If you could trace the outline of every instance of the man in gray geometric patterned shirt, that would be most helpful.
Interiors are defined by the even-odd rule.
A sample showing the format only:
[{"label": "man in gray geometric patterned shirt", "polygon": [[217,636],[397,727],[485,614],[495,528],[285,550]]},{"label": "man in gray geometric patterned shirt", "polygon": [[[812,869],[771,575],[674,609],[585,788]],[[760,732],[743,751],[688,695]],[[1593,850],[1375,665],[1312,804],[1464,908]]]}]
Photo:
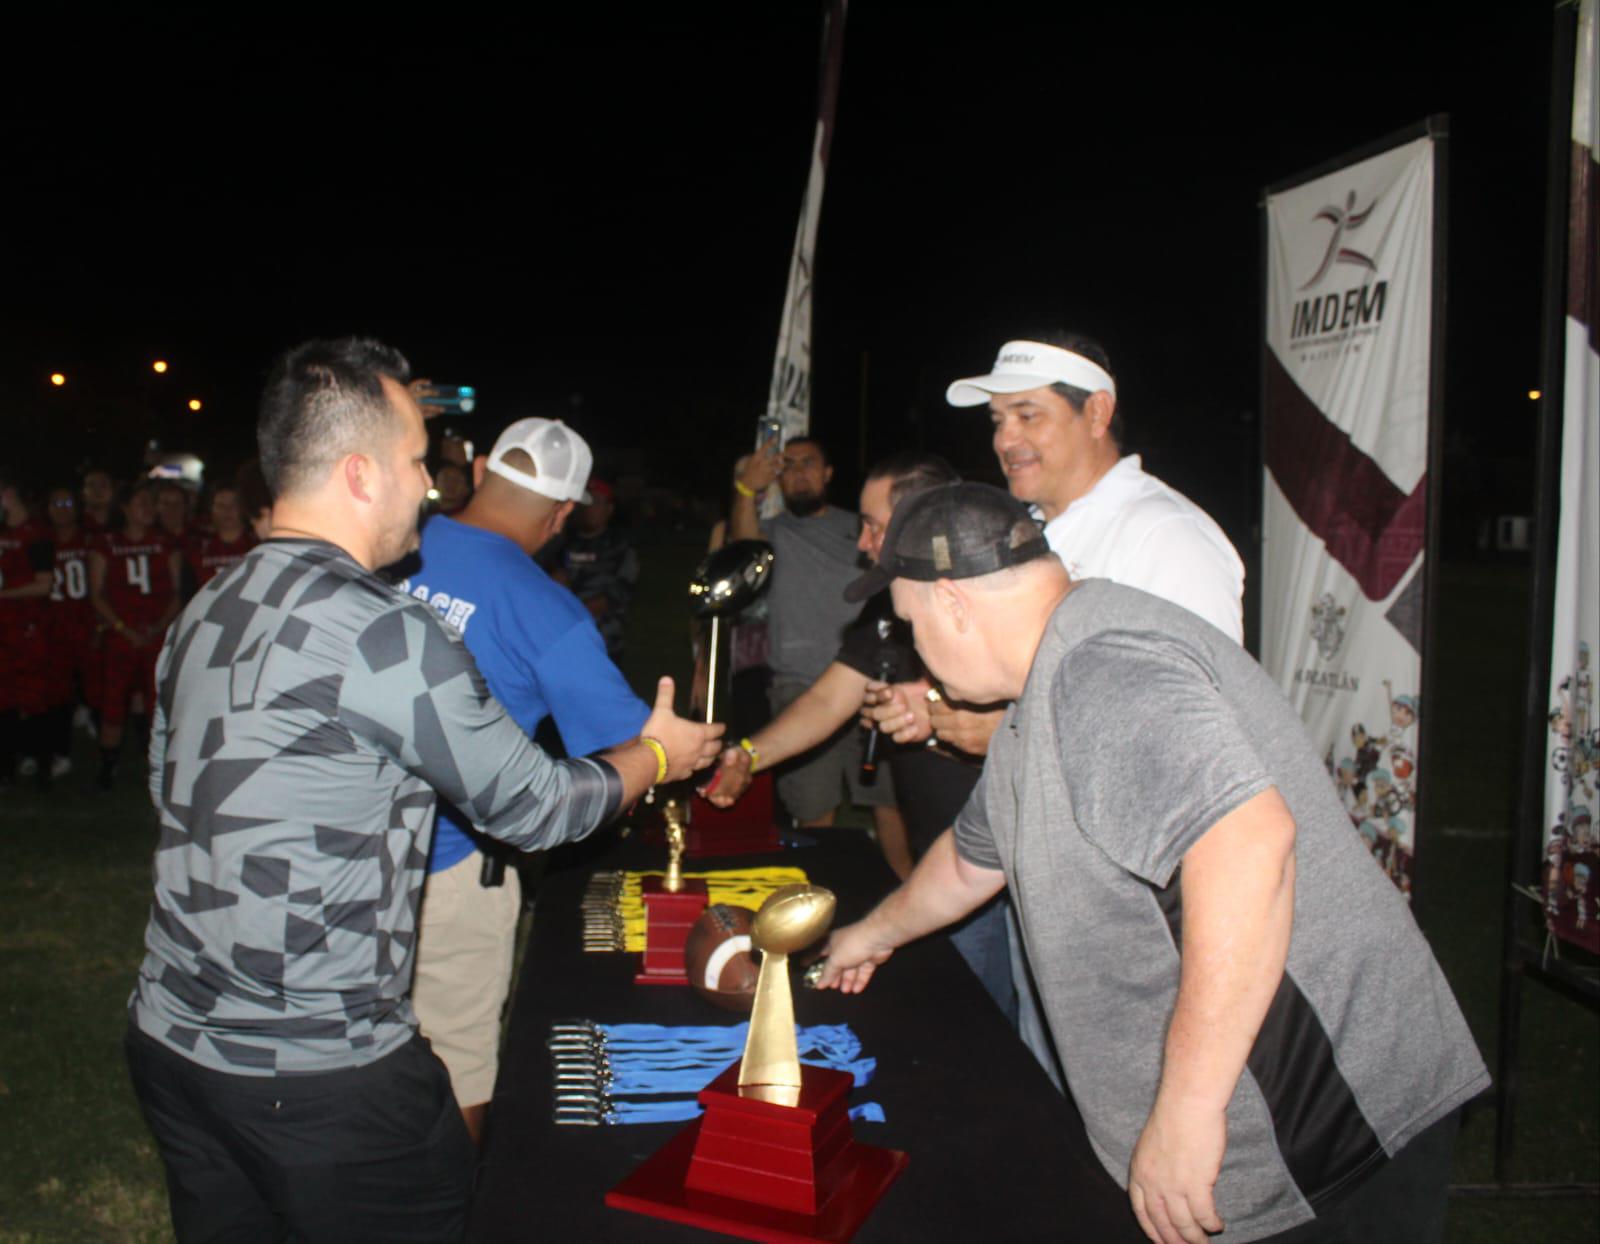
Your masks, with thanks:
[{"label": "man in gray geometric patterned shirt", "polygon": [[423,415],[407,390],[405,359],[375,341],[310,342],[281,358],[269,381],[258,427],[263,469],[276,496],[273,537],[199,593],[170,629],[160,661],[149,780],[160,823],[146,954],[131,1000],[128,1051],[135,1087],[166,1164],[174,1225],[179,1239],[447,1240],[462,1233],[475,1160],[443,1067],[418,1035],[408,996],[418,907],[438,797],[446,798],[487,834],[528,850],[584,837],[659,780],[685,777],[714,758],[721,730],[674,717],[667,679],[640,740],[596,758],[554,761],[535,747],[492,697],[463,644],[426,605],[395,592],[373,573],[415,547],[417,511],[429,485]]}]

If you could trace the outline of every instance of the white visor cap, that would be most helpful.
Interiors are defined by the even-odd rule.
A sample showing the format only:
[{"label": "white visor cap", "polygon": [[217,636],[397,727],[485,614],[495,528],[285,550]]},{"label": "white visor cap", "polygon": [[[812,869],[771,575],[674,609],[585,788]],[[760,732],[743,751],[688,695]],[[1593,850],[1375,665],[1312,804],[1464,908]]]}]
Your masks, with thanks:
[{"label": "white visor cap", "polygon": [[1090,392],[1105,390],[1115,399],[1115,384],[1110,374],[1089,359],[1065,349],[1031,341],[1011,341],[1002,346],[990,374],[956,380],[947,388],[946,399],[954,407],[982,406],[995,393],[1017,393],[1061,383]]},{"label": "white visor cap", "polygon": [[[559,501],[573,501],[589,505],[592,499],[586,488],[593,464],[592,452],[583,438],[559,420],[531,417],[514,422],[501,434],[489,456],[487,470],[540,495]],[[503,462],[505,453],[518,448],[532,457],[535,472],[531,474]]]}]

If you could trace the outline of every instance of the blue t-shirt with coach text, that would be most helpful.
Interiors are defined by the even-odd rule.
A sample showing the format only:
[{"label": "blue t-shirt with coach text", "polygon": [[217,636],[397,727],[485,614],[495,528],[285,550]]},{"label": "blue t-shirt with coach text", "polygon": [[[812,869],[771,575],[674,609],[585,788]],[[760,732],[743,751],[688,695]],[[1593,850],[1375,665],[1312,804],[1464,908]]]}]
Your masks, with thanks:
[{"label": "blue t-shirt with coach text", "polygon": [[[610,659],[590,613],[571,592],[556,583],[510,539],[442,516],[431,517],[422,533],[419,568],[399,587],[429,605],[461,636],[491,690],[513,720],[530,736],[546,716],[552,716],[570,756],[583,756],[637,738],[650,711]],[[437,872],[456,864],[475,849],[466,818],[441,801],[428,871]]]}]

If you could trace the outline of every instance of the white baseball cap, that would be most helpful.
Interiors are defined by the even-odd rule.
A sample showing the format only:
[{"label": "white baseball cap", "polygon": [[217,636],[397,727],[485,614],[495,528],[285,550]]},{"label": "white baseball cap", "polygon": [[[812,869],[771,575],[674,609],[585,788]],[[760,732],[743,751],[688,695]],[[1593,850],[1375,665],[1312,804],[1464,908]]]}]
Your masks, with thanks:
[{"label": "white baseball cap", "polygon": [[984,405],[994,393],[1017,393],[1061,383],[1090,392],[1105,390],[1114,398],[1116,394],[1115,382],[1107,371],[1084,356],[1062,348],[1031,341],[1011,341],[1002,346],[990,374],[956,380],[947,388],[946,398],[951,405],[962,407]]},{"label": "white baseball cap", "polygon": [[[531,491],[558,501],[575,501],[587,505],[593,501],[586,488],[593,461],[592,452],[582,437],[559,420],[531,417],[514,422],[500,435],[490,454],[486,469]],[[533,458],[534,473],[530,474],[504,462],[505,453],[518,448]]]}]

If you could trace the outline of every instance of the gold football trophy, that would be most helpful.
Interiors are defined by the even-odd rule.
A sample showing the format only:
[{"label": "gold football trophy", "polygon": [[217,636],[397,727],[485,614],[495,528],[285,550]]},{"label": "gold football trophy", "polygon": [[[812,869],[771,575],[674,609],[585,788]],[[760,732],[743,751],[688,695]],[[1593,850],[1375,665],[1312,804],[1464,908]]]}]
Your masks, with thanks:
[{"label": "gold football trophy", "polygon": [[750,939],[764,953],[744,1055],[697,1095],[704,1112],[605,1196],[607,1205],[754,1240],[819,1243],[849,1240],[908,1162],[906,1153],[860,1144],[852,1134],[847,1101],[854,1081],[850,1071],[800,1065],[787,958],[823,936],[835,913],[835,895],[819,887],[799,883],[775,890],[760,907]]},{"label": "gold football trophy", "polygon": [[790,884],[773,891],[762,904],[751,929],[751,943],[763,953],[754,1003],[738,1080],[739,1095],[783,1105],[797,1105],[802,1084],[787,956],[815,942],[831,925],[836,905],[835,895],[827,889],[807,884]]}]

